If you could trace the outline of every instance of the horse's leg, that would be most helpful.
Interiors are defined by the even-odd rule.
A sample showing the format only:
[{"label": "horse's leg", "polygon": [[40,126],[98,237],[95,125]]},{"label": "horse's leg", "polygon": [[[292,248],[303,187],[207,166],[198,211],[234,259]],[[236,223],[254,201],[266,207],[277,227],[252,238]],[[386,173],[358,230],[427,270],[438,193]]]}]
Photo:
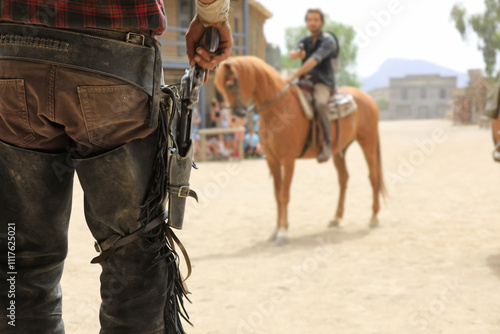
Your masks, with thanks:
[{"label": "horse's leg", "polygon": [[281,213],[282,212],[280,200],[280,194],[282,182],[282,176],[281,167],[278,161],[271,158],[269,154],[266,159],[273,179],[274,187],[274,193],[277,206],[277,223],[276,227],[274,231],[270,236],[269,241],[276,241],[277,237],[280,226],[280,222],[282,218]]},{"label": "horse's leg", "polygon": [[281,211],[279,216],[282,218],[278,221],[279,227],[276,241],[278,245],[282,245],[288,242],[288,225],[289,227],[288,218],[288,205],[290,197],[290,188],[294,170],[295,159],[292,158],[284,161],[284,176],[281,185],[279,196],[280,207]]},{"label": "horse's leg", "polygon": [[340,222],[343,217],[344,209],[345,197],[346,193],[347,183],[349,176],[347,169],[345,158],[345,150],[342,152],[344,153],[342,158],[339,154],[335,154],[333,158],[334,165],[337,171],[338,176],[338,180],[340,188],[339,195],[337,210],[335,215],[333,219],[329,223],[329,227],[335,227],[339,226]]},{"label": "horse's leg", "polygon": [[369,177],[371,184],[373,193],[373,197],[372,216],[370,222],[370,227],[377,227],[379,223],[378,220],[377,215],[380,209],[380,204],[379,200],[380,188],[382,180],[378,177],[382,174],[379,171],[378,138],[379,137],[374,137],[376,138],[370,141],[358,140],[358,141],[362,148],[369,170]]}]

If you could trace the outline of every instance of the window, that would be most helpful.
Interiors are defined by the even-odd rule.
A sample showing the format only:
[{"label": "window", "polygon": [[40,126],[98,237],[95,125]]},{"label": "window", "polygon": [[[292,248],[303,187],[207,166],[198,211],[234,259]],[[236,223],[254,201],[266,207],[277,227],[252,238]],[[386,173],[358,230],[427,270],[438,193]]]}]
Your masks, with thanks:
[{"label": "window", "polygon": [[[177,26],[181,28],[188,28],[192,19],[195,15],[195,11],[194,2],[190,0],[178,0],[178,22]],[[187,52],[185,45],[178,46],[178,56],[185,56]],[[178,41],[185,41],[185,32],[178,32]]]},{"label": "window", "polygon": [[440,89],[440,98],[443,99],[447,98],[447,90],[445,89]]}]

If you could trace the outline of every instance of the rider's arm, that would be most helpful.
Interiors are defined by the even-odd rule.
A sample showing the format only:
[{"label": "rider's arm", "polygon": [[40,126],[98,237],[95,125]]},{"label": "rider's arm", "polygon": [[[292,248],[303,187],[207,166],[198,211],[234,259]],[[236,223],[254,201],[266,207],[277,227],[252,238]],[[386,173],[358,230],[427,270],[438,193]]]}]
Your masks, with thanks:
[{"label": "rider's arm", "polygon": [[290,60],[294,60],[299,58],[301,59],[305,58],[305,51],[299,49],[295,49],[291,51],[289,55]]},{"label": "rider's arm", "polygon": [[291,51],[289,55],[290,60],[294,60],[300,58],[300,59],[304,59],[306,57],[306,53],[304,49],[304,45],[306,37],[303,37],[297,44],[296,48]]},{"label": "rider's arm", "polygon": [[289,83],[302,76],[306,74],[314,68],[319,63],[317,59],[310,57],[301,67],[300,69],[287,79],[288,84]]},{"label": "rider's arm", "polygon": [[323,38],[322,44],[320,46],[311,56],[306,62],[304,62],[300,69],[294,74],[286,80],[289,83],[302,76],[306,74],[310,71],[316,66],[325,58],[329,56],[335,49],[335,43],[334,38],[330,35],[326,34]]}]

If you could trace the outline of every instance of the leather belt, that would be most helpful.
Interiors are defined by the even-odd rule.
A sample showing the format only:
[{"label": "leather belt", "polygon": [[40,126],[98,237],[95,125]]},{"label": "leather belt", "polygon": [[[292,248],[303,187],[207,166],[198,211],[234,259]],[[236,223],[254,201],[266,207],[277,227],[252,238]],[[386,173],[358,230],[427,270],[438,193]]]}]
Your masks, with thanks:
[{"label": "leather belt", "polygon": [[60,65],[111,76],[121,79],[140,88],[152,97],[153,90],[153,69],[155,65],[155,39],[148,36],[117,31],[95,29],[93,34],[63,29],[48,28],[43,26],[28,25],[9,23],[0,23],[0,59],[26,60]]}]

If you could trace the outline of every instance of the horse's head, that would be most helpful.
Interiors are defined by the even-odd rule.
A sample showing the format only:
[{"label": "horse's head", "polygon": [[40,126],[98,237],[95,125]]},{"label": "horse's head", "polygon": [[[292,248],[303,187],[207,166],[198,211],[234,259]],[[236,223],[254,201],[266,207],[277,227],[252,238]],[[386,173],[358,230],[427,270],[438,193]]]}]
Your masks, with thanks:
[{"label": "horse's head", "polygon": [[226,102],[226,106],[234,116],[241,117],[245,117],[247,113],[248,109],[247,107],[251,98],[252,89],[249,89],[249,80],[248,76],[243,76],[247,79],[245,81],[241,86],[238,70],[232,60],[227,60],[221,64],[215,73],[215,80],[214,78],[215,85],[218,90],[223,96]]}]

